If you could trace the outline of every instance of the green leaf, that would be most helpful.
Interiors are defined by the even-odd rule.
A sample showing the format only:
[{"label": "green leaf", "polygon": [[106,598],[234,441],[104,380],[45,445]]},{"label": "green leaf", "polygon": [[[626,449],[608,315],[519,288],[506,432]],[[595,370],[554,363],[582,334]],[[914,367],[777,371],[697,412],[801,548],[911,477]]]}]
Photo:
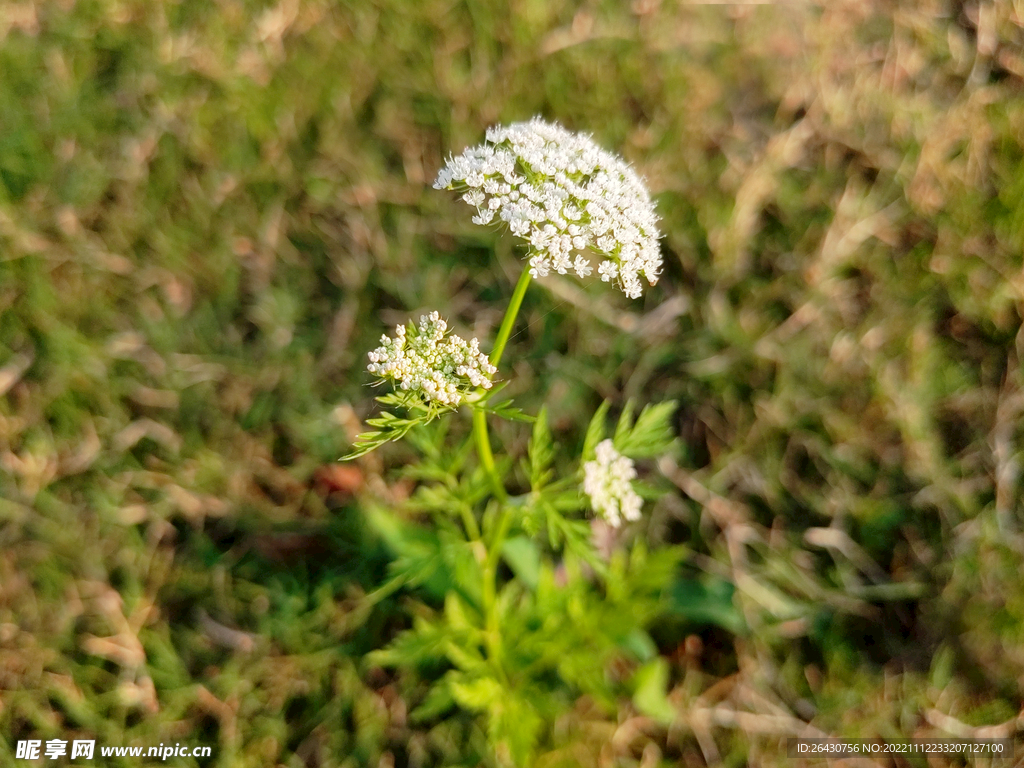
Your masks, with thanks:
[{"label": "green leaf", "polygon": [[398,390],[375,398],[377,402],[389,407],[401,407],[410,413],[409,417],[403,418],[385,410],[378,416],[367,420],[367,424],[379,429],[358,435],[352,451],[340,460],[347,461],[366,454],[386,443],[401,439],[414,427],[429,423],[443,413],[454,410],[453,407],[434,402],[425,402],[419,391],[406,391]]},{"label": "green leaf", "polygon": [[340,457],[339,461],[349,461],[362,456],[374,450],[384,444],[398,438],[393,437],[381,431],[372,431],[370,432],[360,433],[357,438],[352,451]]},{"label": "green leaf", "polygon": [[413,391],[397,389],[374,398],[383,405],[393,407],[400,407],[410,410],[428,410],[421,396]]},{"label": "green leaf", "polygon": [[663,545],[655,550],[648,550],[643,541],[637,541],[634,545],[629,557],[629,576],[632,590],[650,593],[660,593],[673,579],[686,555],[687,550],[680,546]]},{"label": "green leaf", "polygon": [[657,647],[654,642],[646,631],[638,627],[628,634],[621,644],[623,648],[629,651],[641,662],[648,662],[657,655]]},{"label": "green leaf", "polygon": [[598,408],[591,420],[586,433],[581,458],[582,461],[587,461],[594,458],[597,444],[602,440],[605,434],[605,421],[611,403],[605,399]]},{"label": "green leaf", "polygon": [[733,599],[735,588],[730,582],[710,576],[706,576],[700,579],[677,579],[668,590],[668,609],[671,614],[696,624],[713,624],[735,634],[744,634],[746,629],[744,619],[736,607]]},{"label": "green leaf", "polygon": [[508,386],[510,382],[509,380],[503,380],[494,383],[490,389],[481,392],[480,400],[476,401],[476,405],[481,405],[485,404],[491,400]]},{"label": "green leaf", "polygon": [[630,399],[625,405],[617,423],[615,432],[613,438],[613,442],[618,449],[622,442],[630,432],[633,424],[632,418],[634,409],[634,403]]},{"label": "green leaf", "polygon": [[450,687],[453,698],[461,707],[473,711],[485,711],[489,709],[495,704],[501,701],[505,694],[504,689],[497,681],[489,677],[484,677],[468,682],[451,682]]},{"label": "green leaf", "polygon": [[388,667],[409,667],[428,661],[434,661],[445,657],[445,646],[448,641],[446,628],[432,623],[424,619],[416,619],[413,629],[401,632],[388,647],[371,652],[364,657],[368,664]]},{"label": "green leaf", "polygon": [[422,485],[415,490],[412,500],[417,509],[424,511],[454,513],[464,506],[464,501],[457,496],[455,491],[452,487],[439,483],[429,485]]},{"label": "green leaf", "polygon": [[457,593],[453,592],[449,592],[445,599],[444,613],[449,625],[453,629],[458,631],[475,629],[475,624],[470,620],[467,606]]},{"label": "green leaf", "polygon": [[554,549],[560,548],[588,563],[592,569],[600,575],[606,571],[606,563],[597,553],[593,547],[591,528],[589,521],[576,519],[567,519],[560,514],[549,504],[545,504],[544,509],[547,516],[549,544]]},{"label": "green leaf", "polygon": [[548,486],[545,490],[545,499],[552,509],[565,514],[579,511],[588,507],[586,498],[580,491],[578,484],[570,479],[571,483],[564,491],[553,492],[553,486]]},{"label": "green leaf", "polygon": [[532,591],[536,589],[538,583],[541,563],[541,557],[540,552],[535,542],[528,538],[519,536],[507,539],[502,546],[502,555],[520,581]]},{"label": "green leaf", "polygon": [[445,655],[451,663],[463,672],[476,673],[485,668],[486,663],[478,648],[470,645],[461,644],[456,640],[465,640],[464,636],[446,640],[443,644]]},{"label": "green leaf", "polygon": [[667,660],[661,656],[642,666],[634,676],[635,691],[633,697],[633,702],[638,711],[666,725],[671,724],[678,716],[675,708],[668,699],[666,694],[669,677],[669,669]]},{"label": "green leaf", "polygon": [[380,428],[377,430],[359,434],[351,452],[340,459],[343,461],[352,460],[368,453],[388,442],[399,440],[414,427],[430,420],[431,416],[423,415],[412,418],[402,418],[385,411],[378,417],[366,420],[368,424]]},{"label": "green leaf", "polygon": [[493,743],[505,744],[514,765],[523,766],[530,764],[531,756],[543,722],[541,717],[531,703],[525,696],[503,691],[503,696],[492,709],[489,727],[489,735]]},{"label": "green leaf", "polygon": [[932,659],[929,677],[931,685],[937,690],[944,690],[953,678],[956,664],[956,655],[951,645],[947,642],[941,645],[935,653]]},{"label": "green leaf", "polygon": [[389,566],[391,576],[403,579],[408,586],[421,586],[431,594],[438,597],[443,596],[454,586],[448,569],[443,567],[446,548],[440,538],[440,530],[425,528],[402,520],[389,510],[371,506],[365,511],[365,518],[371,530],[381,537],[386,545],[396,556]]},{"label": "green leaf", "polygon": [[440,464],[449,459],[448,453],[445,449],[447,436],[451,422],[447,420],[436,420],[431,428],[426,425],[421,426],[410,431],[407,438],[411,445],[427,460]]},{"label": "green leaf", "polygon": [[[448,522],[448,527],[440,533],[439,540],[444,571],[451,586],[460,593],[469,609],[478,610],[481,598],[481,590],[483,579],[480,562],[474,544],[466,541],[452,524]],[[443,525],[445,521],[437,520],[436,525]]]},{"label": "green leaf", "polygon": [[621,432],[622,423],[621,419],[615,438],[615,447],[621,454],[636,458],[642,458],[654,456],[666,450],[675,438],[671,420],[678,404],[674,400],[645,406],[632,428]]},{"label": "green leaf", "polygon": [[531,490],[538,491],[550,480],[551,473],[549,468],[554,454],[554,450],[550,432],[547,422],[547,412],[546,407],[542,407],[534,423],[532,435],[528,448]]},{"label": "green leaf", "polygon": [[474,406],[481,410],[504,419],[529,423],[534,421],[534,417],[527,414],[519,408],[512,406],[513,399],[507,399],[492,405],[487,404]]},{"label": "green leaf", "polygon": [[443,678],[431,687],[423,701],[410,713],[410,718],[414,723],[418,723],[434,719],[451,709],[456,703],[449,686],[447,678]]}]

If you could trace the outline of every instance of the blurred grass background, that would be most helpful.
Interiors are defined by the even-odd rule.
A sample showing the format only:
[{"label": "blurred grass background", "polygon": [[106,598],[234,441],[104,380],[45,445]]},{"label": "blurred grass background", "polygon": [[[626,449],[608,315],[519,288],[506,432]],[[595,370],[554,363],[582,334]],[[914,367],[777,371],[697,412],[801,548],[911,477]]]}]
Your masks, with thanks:
[{"label": "blurred grass background", "polygon": [[[410,487],[392,474],[411,455],[401,446],[348,467],[334,464],[373,405],[363,358],[383,331],[424,309],[440,309],[458,329],[489,339],[521,265],[511,238],[476,228],[458,199],[428,188],[445,155],[481,141],[486,126],[543,114],[622,152],[648,180],[663,217],[665,276],[638,304],[628,304],[601,286],[549,280],[531,290],[506,361],[515,361],[510,391],[528,411],[547,401],[557,435],[571,444],[601,399],[679,400],[680,453],[644,470],[667,489],[638,533],[652,545],[686,543],[700,587],[679,595],[695,620],[655,637],[669,662],[677,722],[667,729],[637,714],[627,697],[615,713],[583,701],[544,733],[545,765],[787,764],[783,738],[804,725],[841,736],[1016,735],[1024,690],[1024,546],[1020,494],[1024,208],[1024,7],[1019,3],[873,0],[726,5],[663,1],[365,2],[55,2],[0,2],[0,761],[10,765],[18,738],[96,738],[99,744],[211,743],[216,766],[437,766],[494,764],[477,721],[465,714],[411,723],[420,683],[361,662],[408,624],[415,596],[367,597],[384,580],[391,553],[363,515],[368,500],[399,508]],[[501,434],[507,452],[523,450],[524,429]]]}]

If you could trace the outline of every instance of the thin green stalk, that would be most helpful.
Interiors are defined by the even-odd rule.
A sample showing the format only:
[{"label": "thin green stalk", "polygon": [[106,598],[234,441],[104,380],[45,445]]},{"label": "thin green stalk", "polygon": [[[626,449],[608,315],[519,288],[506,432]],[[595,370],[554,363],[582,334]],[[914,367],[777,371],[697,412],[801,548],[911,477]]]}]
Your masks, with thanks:
[{"label": "thin green stalk", "polygon": [[482,574],[482,599],[484,610],[484,636],[489,658],[499,676],[504,681],[508,680],[502,663],[503,651],[496,597],[498,562],[503,544],[513,519],[511,509],[506,505],[502,506],[497,527],[488,546]]},{"label": "thin green stalk", "polygon": [[[501,663],[502,649],[496,601],[497,564],[501,549],[511,523],[511,514],[507,506],[508,497],[502,481],[498,474],[490,444],[485,411],[478,408],[473,411],[473,433],[479,458],[501,508],[498,526],[487,550],[483,571],[482,597],[485,620],[484,635],[489,657],[500,677],[504,680],[504,672]],[[494,343],[490,356],[491,363],[497,367],[509,338],[531,278],[528,269],[524,269],[516,285]]]},{"label": "thin green stalk", "polygon": [[512,517],[511,511],[507,505],[502,509],[500,518],[489,548],[488,549],[488,559],[486,565],[496,570],[498,557],[505,538],[511,525]]},{"label": "thin green stalk", "polygon": [[481,534],[479,526],[475,518],[472,509],[467,505],[461,504],[459,510],[467,535],[469,541],[481,541]]},{"label": "thin green stalk", "polygon": [[496,597],[496,583],[497,573],[496,562],[492,562],[491,553],[489,552],[483,568],[482,579],[482,598],[484,614],[484,639],[489,659],[495,670],[501,679],[505,681],[506,677],[501,661],[503,652],[497,612]]},{"label": "thin green stalk", "polygon": [[507,495],[500,477],[498,475],[490,444],[486,420],[486,412],[480,409],[474,409],[472,414],[473,432],[479,458],[489,479],[493,491],[500,502],[504,503],[507,499]]},{"label": "thin green stalk", "polygon": [[[487,474],[493,490],[499,501],[504,503],[508,497],[497,471],[490,444],[485,411],[473,409],[473,432],[479,458]],[[509,338],[531,278],[529,270],[524,268],[515,287],[504,317],[498,331],[490,357],[491,364],[497,367]]]},{"label": "thin green stalk", "polygon": [[531,278],[529,269],[524,269],[516,285],[508,307],[497,335],[489,357],[491,364],[497,367],[499,363],[510,335]]}]

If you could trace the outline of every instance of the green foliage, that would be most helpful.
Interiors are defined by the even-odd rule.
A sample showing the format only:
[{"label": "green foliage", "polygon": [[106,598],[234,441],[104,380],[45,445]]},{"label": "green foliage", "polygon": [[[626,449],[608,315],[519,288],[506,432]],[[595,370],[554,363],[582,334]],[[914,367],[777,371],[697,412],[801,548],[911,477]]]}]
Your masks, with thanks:
[{"label": "green foliage", "polygon": [[[634,404],[628,400],[623,408],[614,430],[613,443],[618,453],[633,458],[648,458],[664,454],[671,446],[675,438],[672,421],[679,404],[674,401],[646,405],[634,422],[633,416]],[[582,451],[583,460],[592,460],[597,445],[605,438],[606,430],[605,422],[611,403],[605,400],[591,419],[585,435]]]},{"label": "green foliage", "polygon": [[714,624],[736,635],[743,635],[746,631],[744,620],[736,606],[734,585],[727,581],[710,577],[700,579],[678,578],[672,583],[668,593],[668,614],[688,622],[699,624]]},{"label": "green foliage", "polygon": [[405,417],[400,417],[384,410],[379,416],[367,420],[368,424],[380,429],[359,434],[351,452],[342,457],[341,461],[349,461],[369,453],[387,443],[402,439],[415,427],[428,424],[440,414],[451,409],[432,402],[425,402],[417,393],[397,391],[376,398],[377,402],[387,406],[403,407],[409,415]]},{"label": "green foliage", "polygon": [[[479,415],[534,422],[523,465],[531,490],[523,496],[507,497],[513,463],[491,464],[488,431],[476,428],[460,447],[447,448],[448,428],[428,429],[433,416],[419,398],[401,392],[377,399],[387,405],[402,405],[420,416],[402,420],[388,414],[368,422],[388,429],[360,436],[352,459],[387,441],[408,435],[424,456],[405,471],[421,482],[412,499],[412,508],[431,517],[430,527],[403,522],[390,510],[373,509],[369,519],[395,556],[389,567],[391,581],[377,591],[385,595],[405,587],[444,607],[426,609],[388,647],[368,653],[366,662],[424,676],[426,691],[414,714],[419,723],[444,714],[453,706],[484,717],[490,743],[499,757],[516,765],[532,765],[545,726],[564,714],[569,703],[585,693],[612,711],[626,688],[609,680],[610,665],[625,656],[649,662],[638,672],[634,701],[641,711],[667,723],[673,710],[665,698],[667,667],[652,657],[647,625],[666,607],[662,593],[680,562],[682,552],[671,547],[650,556],[641,544],[634,547],[628,564],[621,550],[608,561],[595,550],[587,521],[576,518],[582,506],[574,475],[556,480],[557,451],[543,406],[536,419],[527,419],[507,401],[493,407],[481,401],[468,403]],[[673,438],[669,424],[675,403],[645,408],[634,424],[628,404],[619,422],[615,439],[639,456],[653,456],[669,448]],[[599,407],[587,439],[600,439],[607,401]],[[496,568],[500,560],[509,566],[512,578],[503,582]],[[554,587],[555,570],[562,572],[565,585]],[[479,468],[466,462],[475,447]],[[542,548],[538,535],[546,529],[548,549]]]},{"label": "green foliage", "polygon": [[535,541],[525,536],[508,538],[502,545],[502,556],[512,569],[516,577],[531,591],[536,590],[539,581],[541,564],[541,553]]},{"label": "green foliage", "polygon": [[663,658],[659,657],[650,661],[635,672],[634,681],[635,690],[632,700],[638,711],[667,725],[671,724],[676,719],[676,710],[666,696],[669,680],[669,667],[667,661]]},{"label": "green foliage", "polygon": [[581,460],[588,461],[593,459],[597,445],[602,441],[605,433],[605,420],[611,404],[610,401],[604,400],[597,409],[591,419],[587,428],[581,453]]},{"label": "green foliage", "polygon": [[551,464],[554,457],[554,446],[548,424],[547,410],[543,406],[535,421],[532,434],[528,448],[530,487],[536,493],[541,491],[549,482],[553,475]]},{"label": "green foliage", "polygon": [[534,422],[535,418],[512,405],[514,399],[508,398],[495,402],[495,396],[508,386],[508,382],[500,382],[487,391],[485,398],[474,404],[475,408],[501,419],[530,423]]},{"label": "green foliage", "polygon": [[634,424],[632,421],[632,404],[628,403],[621,416],[615,432],[614,443],[617,450],[624,455],[636,458],[646,458],[662,454],[668,449],[675,437],[671,421],[673,415],[677,408],[677,403],[670,401],[644,407]]}]

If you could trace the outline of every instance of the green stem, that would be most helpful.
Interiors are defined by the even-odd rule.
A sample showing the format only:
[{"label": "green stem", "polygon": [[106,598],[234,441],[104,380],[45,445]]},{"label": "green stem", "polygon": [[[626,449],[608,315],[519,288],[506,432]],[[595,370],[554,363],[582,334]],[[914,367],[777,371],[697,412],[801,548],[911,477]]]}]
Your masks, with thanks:
[{"label": "green stem", "polygon": [[501,661],[503,652],[497,612],[496,597],[496,581],[497,573],[496,562],[492,563],[491,553],[489,552],[483,568],[482,579],[482,597],[484,616],[484,639],[489,659],[500,679],[505,680],[506,676]]},{"label": "green stem", "polygon": [[[503,504],[507,499],[507,494],[497,472],[489,439],[485,412],[479,409],[473,409],[473,433],[479,457],[497,499]],[[490,357],[491,364],[497,367],[509,338],[531,278],[529,270],[524,268],[515,287],[494,343]]]},{"label": "green stem", "polygon": [[487,548],[482,570],[482,604],[484,616],[484,638],[489,658],[500,678],[504,680],[504,672],[501,664],[502,652],[501,638],[498,623],[496,599],[497,559],[508,524],[507,493],[497,472],[490,445],[486,420],[486,413],[476,408],[473,412],[473,431],[479,456],[501,509],[501,517],[496,534]]},{"label": "green stem", "polygon": [[504,503],[507,499],[507,495],[500,477],[498,475],[490,444],[486,419],[486,412],[480,409],[474,409],[472,414],[473,432],[479,458],[489,479],[493,491],[499,502]]},{"label": "green stem", "polygon": [[498,557],[502,546],[511,524],[512,518],[511,511],[507,505],[502,509],[500,518],[488,551],[488,563],[491,567],[496,569]]},{"label": "green stem", "polygon": [[489,358],[492,365],[498,366],[513,327],[531,278],[529,269],[524,269],[516,285],[508,307],[497,335]]},{"label": "green stem", "polygon": [[[500,518],[487,552],[483,566],[482,598],[485,621],[484,634],[488,655],[500,677],[505,677],[501,662],[502,648],[496,601],[498,559],[511,523],[511,511],[507,508],[508,496],[496,467],[490,443],[485,411],[475,407],[472,418],[474,439],[480,461],[487,475],[500,508]],[[531,278],[528,269],[524,269],[516,285],[490,354],[490,362],[497,368],[509,338]]]},{"label": "green stem", "polygon": [[479,526],[475,518],[472,510],[468,505],[462,504],[459,510],[469,541],[481,541],[481,534]]}]

